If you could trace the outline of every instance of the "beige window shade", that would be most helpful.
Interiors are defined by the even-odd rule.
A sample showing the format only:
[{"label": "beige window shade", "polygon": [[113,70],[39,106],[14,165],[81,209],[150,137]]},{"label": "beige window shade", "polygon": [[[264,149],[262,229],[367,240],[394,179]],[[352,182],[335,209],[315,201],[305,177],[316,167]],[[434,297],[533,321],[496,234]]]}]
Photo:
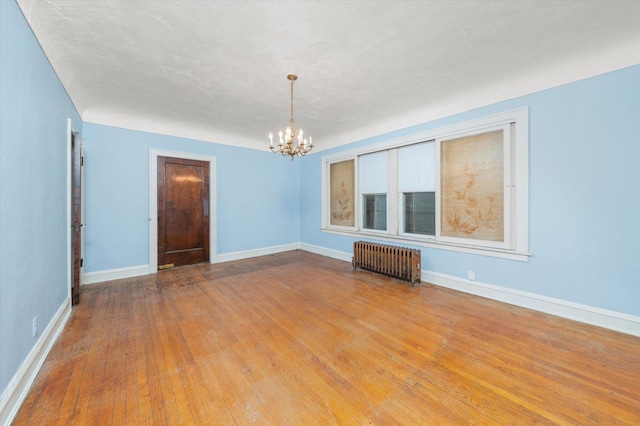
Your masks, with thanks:
[{"label": "beige window shade", "polygon": [[355,187],[354,183],[355,169],[355,160],[350,160],[330,164],[330,224],[338,226],[347,226],[351,227],[355,226]]},{"label": "beige window shade", "polygon": [[504,218],[504,130],[500,130],[441,141],[440,149],[441,157],[441,236],[451,237],[499,242],[504,242],[505,223]]}]

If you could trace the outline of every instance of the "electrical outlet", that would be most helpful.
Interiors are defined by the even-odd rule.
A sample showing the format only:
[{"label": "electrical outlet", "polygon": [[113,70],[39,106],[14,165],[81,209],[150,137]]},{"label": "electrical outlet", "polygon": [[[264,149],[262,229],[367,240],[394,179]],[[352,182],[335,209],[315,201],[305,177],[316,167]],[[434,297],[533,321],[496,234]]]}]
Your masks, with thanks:
[{"label": "electrical outlet", "polygon": [[35,337],[37,333],[38,329],[38,327],[37,316],[33,318],[32,323],[32,337]]},{"label": "electrical outlet", "polygon": [[468,279],[472,281],[475,281],[476,277],[475,275],[475,271],[469,270],[468,271]]}]

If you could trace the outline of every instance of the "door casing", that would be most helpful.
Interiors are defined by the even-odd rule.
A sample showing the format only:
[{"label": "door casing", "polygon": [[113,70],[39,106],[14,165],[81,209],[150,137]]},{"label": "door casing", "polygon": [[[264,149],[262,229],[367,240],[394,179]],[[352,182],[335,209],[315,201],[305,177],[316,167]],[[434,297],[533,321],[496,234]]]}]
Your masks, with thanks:
[{"label": "door casing", "polygon": [[[72,173],[73,151],[73,143],[72,138],[75,135],[81,148],[80,156],[84,157],[83,148],[84,141],[79,131],[70,118],[67,118],[67,147],[66,151],[67,165],[67,175],[66,179],[67,185],[67,198],[66,202],[67,208],[67,227],[67,283],[69,303],[73,304],[72,289],[74,277],[74,269],[72,224],[73,226],[73,209],[72,205],[73,195],[73,178]],[[80,258],[84,259],[84,167],[80,166],[81,189],[80,196]],[[81,263],[79,274],[80,286],[82,286],[84,281],[84,265]]]}]

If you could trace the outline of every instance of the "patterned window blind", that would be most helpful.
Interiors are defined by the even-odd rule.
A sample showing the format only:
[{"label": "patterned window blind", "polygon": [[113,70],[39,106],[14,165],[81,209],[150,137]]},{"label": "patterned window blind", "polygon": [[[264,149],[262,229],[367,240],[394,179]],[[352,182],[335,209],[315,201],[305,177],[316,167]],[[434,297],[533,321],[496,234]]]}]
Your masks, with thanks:
[{"label": "patterned window blind", "polygon": [[346,161],[337,162],[330,165],[330,225],[355,227],[355,187],[354,183],[355,171],[355,160],[351,159]]},{"label": "patterned window blind", "polygon": [[441,236],[504,242],[504,134],[503,129],[454,139],[442,140],[440,149],[441,155],[441,213]]}]

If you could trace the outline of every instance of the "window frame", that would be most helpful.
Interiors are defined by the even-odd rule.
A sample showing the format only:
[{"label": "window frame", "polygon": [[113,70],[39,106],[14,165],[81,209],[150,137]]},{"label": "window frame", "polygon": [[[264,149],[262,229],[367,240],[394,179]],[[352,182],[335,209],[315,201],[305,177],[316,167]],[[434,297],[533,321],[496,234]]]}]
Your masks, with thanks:
[{"label": "window frame", "polygon": [[[322,232],[362,238],[369,237],[386,241],[515,260],[526,262],[531,255],[528,251],[528,195],[529,163],[528,154],[529,146],[528,107],[521,108],[462,122],[452,125],[433,129],[328,155],[322,157],[323,166],[322,187],[323,195]],[[510,186],[504,200],[503,208],[510,212],[505,217],[505,233],[504,244],[491,244],[484,240],[466,241],[462,239],[442,238],[440,226],[440,146],[439,141],[453,139],[464,135],[485,133],[500,126],[507,126],[510,135],[505,154],[505,180],[508,176]],[[389,151],[389,186],[387,194],[387,232],[362,229],[361,219],[356,221],[356,226],[348,229],[331,225],[328,215],[328,195],[329,164],[353,158],[355,165],[355,177],[354,182],[356,194],[355,213],[357,218],[362,218],[361,199],[358,182],[358,156],[385,150]],[[436,177],[436,236],[400,232],[403,225],[402,193],[398,191],[398,157],[396,148],[408,145],[431,141],[436,141],[435,169]]]}]

